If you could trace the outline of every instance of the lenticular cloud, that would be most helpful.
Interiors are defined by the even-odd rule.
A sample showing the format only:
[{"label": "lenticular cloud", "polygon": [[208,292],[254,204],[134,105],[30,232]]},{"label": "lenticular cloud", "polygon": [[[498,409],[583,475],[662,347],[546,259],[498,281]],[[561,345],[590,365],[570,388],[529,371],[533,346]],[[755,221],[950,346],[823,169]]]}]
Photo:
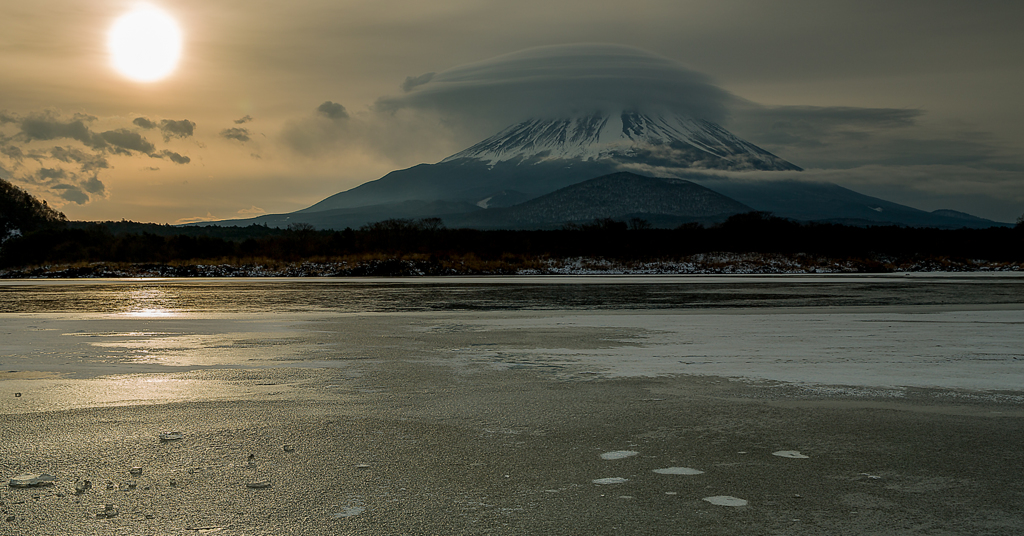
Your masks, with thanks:
[{"label": "lenticular cloud", "polygon": [[449,118],[465,118],[504,126],[531,118],[562,117],[573,114],[617,111],[672,112],[716,122],[725,120],[727,104],[737,99],[726,91],[716,86],[704,75],[688,69],[673,60],[633,47],[602,44],[578,44],[534,48],[407,79],[402,96],[381,98],[375,106],[378,111],[393,111],[405,108],[436,111]]}]

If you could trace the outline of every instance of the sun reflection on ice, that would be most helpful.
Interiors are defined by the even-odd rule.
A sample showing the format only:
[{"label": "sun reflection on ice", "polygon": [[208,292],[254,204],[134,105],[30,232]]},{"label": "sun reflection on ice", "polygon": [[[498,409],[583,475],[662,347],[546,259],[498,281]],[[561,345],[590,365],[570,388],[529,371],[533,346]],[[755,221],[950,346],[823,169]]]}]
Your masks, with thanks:
[{"label": "sun reflection on ice", "polygon": [[127,310],[121,313],[124,316],[135,318],[174,318],[180,316],[180,312],[171,307],[175,300],[175,296],[159,288],[135,288],[127,292],[123,299]]},{"label": "sun reflection on ice", "polygon": [[122,313],[125,316],[136,318],[170,318],[180,316],[175,311],[157,308],[141,308],[143,309],[132,310]]}]

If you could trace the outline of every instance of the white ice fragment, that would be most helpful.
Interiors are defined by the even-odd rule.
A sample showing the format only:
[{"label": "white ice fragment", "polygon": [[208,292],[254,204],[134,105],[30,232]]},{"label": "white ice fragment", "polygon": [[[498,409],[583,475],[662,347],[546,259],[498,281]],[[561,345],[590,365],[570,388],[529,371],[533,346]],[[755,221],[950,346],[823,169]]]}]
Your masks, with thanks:
[{"label": "white ice fragment", "polygon": [[702,474],[705,472],[696,469],[684,467],[669,467],[667,468],[655,469],[652,471],[659,474],[676,475],[697,475]]},{"label": "white ice fragment", "polygon": [[335,513],[331,516],[335,519],[338,519],[350,517],[357,515],[361,513],[365,510],[365,507],[359,506],[355,506],[351,507],[347,507],[342,509],[342,511]]},{"label": "white ice fragment", "polygon": [[25,474],[16,476],[9,481],[9,487],[29,487],[51,485],[54,483],[55,477],[48,474]]},{"label": "white ice fragment", "polygon": [[619,484],[623,483],[628,482],[628,479],[623,478],[619,477],[610,477],[597,479],[591,481],[595,484],[607,485],[612,484]]},{"label": "white ice fragment", "polygon": [[168,441],[179,440],[183,438],[183,434],[180,432],[161,432],[159,437],[161,441]]},{"label": "white ice fragment", "polygon": [[772,453],[773,455],[781,457],[797,459],[806,459],[810,457],[802,454],[798,451],[777,451]]},{"label": "white ice fragment", "polygon": [[745,506],[749,503],[746,500],[730,496],[712,496],[703,498],[703,500],[712,504],[721,506],[738,507]]},{"label": "white ice fragment", "polygon": [[601,459],[608,460],[616,460],[634,456],[640,453],[636,451],[624,450],[619,451],[614,451],[602,453],[600,456]]}]

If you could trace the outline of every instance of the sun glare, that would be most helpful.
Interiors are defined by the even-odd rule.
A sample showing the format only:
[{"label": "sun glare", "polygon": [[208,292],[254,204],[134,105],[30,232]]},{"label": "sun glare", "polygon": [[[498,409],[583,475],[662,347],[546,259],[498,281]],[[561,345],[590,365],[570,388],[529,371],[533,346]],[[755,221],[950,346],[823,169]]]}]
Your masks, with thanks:
[{"label": "sun glare", "polygon": [[144,5],[118,18],[110,29],[108,41],[108,46],[113,67],[120,73],[130,79],[140,82],[152,82],[165,78],[175,69],[181,54],[182,46],[182,33],[176,21],[164,11],[152,6]]}]

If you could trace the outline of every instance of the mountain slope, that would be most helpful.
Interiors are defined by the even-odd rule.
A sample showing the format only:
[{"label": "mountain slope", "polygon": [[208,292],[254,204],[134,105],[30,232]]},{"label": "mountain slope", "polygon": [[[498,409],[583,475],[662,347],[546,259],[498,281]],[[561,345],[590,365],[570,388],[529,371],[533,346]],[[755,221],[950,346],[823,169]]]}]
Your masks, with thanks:
[{"label": "mountain slope", "polygon": [[550,161],[500,162],[492,167],[483,161],[463,159],[438,164],[421,164],[407,169],[394,171],[381,178],[329,197],[297,213],[304,213],[415,200],[433,201],[438,200],[465,202],[474,204],[508,191],[519,191],[530,199],[562,187],[617,171],[615,162]]},{"label": "mountain slope", "polygon": [[602,218],[625,219],[634,217],[673,222],[723,220],[728,216],[753,210],[748,206],[692,182],[680,179],[647,177],[631,173],[621,172],[581,182],[511,207],[485,210],[459,216],[444,217],[446,224],[453,227],[494,228],[508,228],[513,229],[553,227],[569,222],[588,222]]},{"label": "mountain slope", "polygon": [[975,217],[967,218],[940,213],[932,213],[856,192],[835,184],[798,181],[750,181],[733,179],[729,180],[712,178],[697,181],[702,185],[753,207],[758,210],[771,212],[777,216],[802,221],[814,221],[840,223],[851,225],[900,225],[943,228],[986,227],[1001,224]]}]

